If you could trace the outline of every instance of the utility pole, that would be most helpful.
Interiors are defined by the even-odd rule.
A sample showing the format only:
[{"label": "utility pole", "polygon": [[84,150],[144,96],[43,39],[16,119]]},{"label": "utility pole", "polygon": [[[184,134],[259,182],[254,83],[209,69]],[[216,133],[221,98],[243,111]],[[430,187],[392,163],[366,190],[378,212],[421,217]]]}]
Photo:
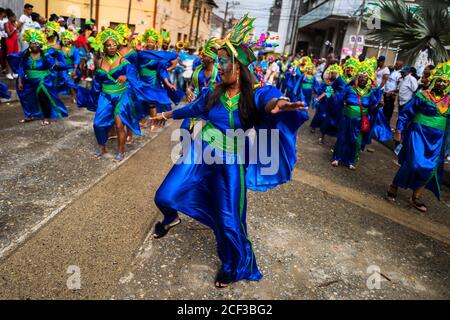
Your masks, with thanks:
[{"label": "utility pole", "polygon": [[298,22],[300,14],[301,8],[301,4],[302,6],[301,0],[299,0],[298,3],[295,13],[294,29],[293,27],[294,33],[293,44],[291,48],[293,49],[291,53],[290,51],[291,54],[295,54],[296,52],[298,41],[297,42],[298,36]]},{"label": "utility pole", "polygon": [[94,2],[94,0],[90,0],[90,20],[94,19],[93,18]]},{"label": "utility pole", "polygon": [[131,8],[132,4],[132,0],[129,0],[128,14],[127,21],[128,26],[130,22]]},{"label": "utility pole", "polygon": [[195,0],[193,11],[191,18],[190,28],[189,35],[188,40],[189,38],[189,42],[191,42],[192,38],[193,26],[195,15],[197,11],[198,7],[198,1],[200,0]]},{"label": "utility pole", "polygon": [[353,46],[352,54],[353,58],[356,54],[357,45],[358,45],[357,41],[358,37],[360,34],[362,25],[364,9],[365,9],[366,0],[363,0],[363,1],[360,13],[357,30],[356,39],[356,40]]},{"label": "utility pole", "polygon": [[229,6],[229,2],[227,0],[226,5],[225,11],[223,24],[222,29],[222,33],[221,37],[224,38],[225,34],[225,29],[227,18]]},{"label": "utility pole", "polygon": [[197,46],[199,30],[199,26],[201,17],[202,10],[201,9],[201,4],[202,6],[201,0],[198,0],[198,9],[197,7],[198,14],[197,21],[196,32],[194,45]]},{"label": "utility pole", "polygon": [[158,0],[155,0],[154,11],[153,26],[153,28],[156,28],[156,24],[157,12],[157,8]]}]

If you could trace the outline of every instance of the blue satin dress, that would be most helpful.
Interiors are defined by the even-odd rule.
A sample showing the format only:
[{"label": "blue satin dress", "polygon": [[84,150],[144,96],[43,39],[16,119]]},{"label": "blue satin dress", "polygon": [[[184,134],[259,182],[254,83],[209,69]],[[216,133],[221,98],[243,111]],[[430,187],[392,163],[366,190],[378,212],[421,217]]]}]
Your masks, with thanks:
[{"label": "blue satin dress", "polygon": [[[201,116],[207,119],[207,123],[196,140],[191,142],[189,150],[173,167],[155,194],[155,203],[164,215],[166,222],[174,219],[179,211],[193,218],[211,228],[216,236],[218,255],[222,263],[221,271],[232,281],[246,280],[257,281],[261,279],[262,275],[258,268],[246,224],[247,188],[247,163],[239,164],[240,148],[237,143],[221,143],[226,130],[249,129],[253,125],[244,125],[239,116],[239,100],[229,98],[224,94],[218,103],[207,112],[205,108],[211,91],[207,87],[193,103],[173,111],[173,119],[182,119]],[[267,103],[274,98],[279,98],[281,94],[275,87],[266,86],[257,89],[254,93],[255,107],[262,113]],[[276,118],[264,125],[268,127],[273,127],[277,120],[281,120],[295,123],[288,125],[292,130],[298,123],[298,111],[293,112],[285,112],[287,116]],[[283,146],[280,150],[280,157],[284,158],[284,149],[295,149],[295,137],[296,129],[290,132],[286,131],[282,134],[295,135],[286,139],[280,139],[280,144],[288,143],[292,146]],[[211,154],[223,160],[225,164],[212,163],[205,159],[204,154]],[[289,162],[283,159],[280,163],[279,170],[292,170],[292,167],[283,165]],[[270,182],[272,186],[285,182],[284,180],[276,181],[279,176],[275,174]],[[267,183],[264,179],[254,179],[255,182]],[[197,149],[199,145],[204,149],[203,153]],[[190,158],[190,163],[183,162]]]},{"label": "blue satin dress", "polygon": [[[142,113],[139,109],[140,103],[139,99],[143,97],[142,93],[139,89],[141,84],[137,76],[137,71],[132,64],[125,59],[119,65],[108,72],[98,68],[93,81],[93,86],[91,90],[79,87],[78,99],[79,107],[85,107],[91,111],[95,111],[94,124],[94,131],[99,145],[105,145],[108,139],[109,132],[115,122],[117,114],[122,122],[127,128],[131,129],[134,134],[141,136],[139,122]],[[116,83],[117,79],[124,74],[127,78],[126,83],[120,84]]]},{"label": "blue satin dress", "polygon": [[66,53],[61,50],[64,58],[64,62],[67,67],[66,70],[59,71],[58,78],[58,89],[60,94],[69,95],[71,94],[71,88],[76,89],[79,87],[76,85],[80,83],[81,77],[81,72],[80,68],[77,68],[76,75],[73,82],[71,76],[75,65],[80,65],[80,58],[79,51],[77,47],[72,46],[70,52]]},{"label": "blue satin dress", "polygon": [[302,73],[298,67],[291,67],[288,73],[288,75],[286,81],[286,96],[292,100],[290,101],[294,101],[296,99],[296,95],[294,91],[295,86],[297,82],[301,77]]},{"label": "blue satin dress", "polygon": [[294,93],[295,101],[303,101],[307,107],[311,106],[311,103],[313,95],[313,91],[319,90],[318,89],[320,84],[318,82],[314,76],[306,75],[308,74],[303,74],[299,79],[296,84],[294,88]]},{"label": "blue satin dress", "polygon": [[1,82],[0,83],[0,98],[6,99],[10,99],[11,97],[10,93],[9,92],[9,87],[5,84]]},{"label": "blue satin dress", "polygon": [[[341,94],[336,98],[336,103],[342,106],[339,108],[342,110],[339,127],[337,139],[334,149],[333,160],[336,160],[345,165],[356,165],[359,159],[360,152],[371,138],[371,132],[366,133],[362,133],[361,128],[361,111],[357,93],[355,88],[351,86],[347,86]],[[372,112],[379,102],[378,94],[371,88],[369,88],[368,92],[360,97],[363,108],[363,114],[368,116]]]},{"label": "blue satin dress", "polygon": [[[385,116],[382,108],[378,108],[375,112],[369,115],[370,125],[371,123],[371,129],[370,140],[365,144],[371,144],[372,138],[380,142],[384,142],[392,140],[392,131],[390,125],[387,120]],[[377,98],[376,106],[379,105],[383,98],[383,91],[378,87],[374,88],[374,92]]]},{"label": "blue satin dress", "polygon": [[48,100],[50,107],[50,118],[55,119],[68,116],[68,110],[58,96],[58,91],[56,85],[56,72],[54,72],[55,63],[56,61],[48,51],[44,51],[38,59],[33,59],[29,56],[25,58],[25,51],[21,53],[8,55],[8,60],[14,72],[17,73],[22,80],[23,90],[16,90],[20,100],[24,115],[26,119],[37,118],[45,118],[41,108],[38,97],[39,93],[43,92]]},{"label": "blue satin dress", "polygon": [[[403,107],[397,122],[397,130],[401,130],[403,139],[402,148],[398,157],[401,167],[398,171],[394,179],[393,184],[402,188],[415,190],[421,187],[425,187],[434,193],[437,198],[440,199],[440,187],[442,183],[445,149],[444,139],[447,119],[450,118],[450,107],[443,115],[436,105],[436,104],[423,95],[423,93],[419,93]],[[450,106],[447,99],[447,107]]]},{"label": "blue satin dress", "polygon": [[178,57],[177,53],[165,51],[144,50],[137,52],[137,61],[139,68],[139,76],[141,83],[141,90],[147,97],[146,99],[148,102],[144,104],[144,110],[146,115],[149,115],[151,106],[155,105],[158,112],[168,111],[171,110],[172,103],[179,104],[184,96],[184,92],[180,90],[173,92],[165,87],[164,80],[166,79],[171,80],[167,71],[167,66],[170,61],[176,60]]},{"label": "blue satin dress", "polygon": [[316,97],[320,97],[324,92],[327,95],[318,102],[314,102],[316,111],[310,124],[311,128],[320,128],[322,134],[333,136],[337,136],[338,128],[342,110],[340,105],[335,101],[346,87],[345,81],[339,76],[330,84],[324,81],[317,87]]}]

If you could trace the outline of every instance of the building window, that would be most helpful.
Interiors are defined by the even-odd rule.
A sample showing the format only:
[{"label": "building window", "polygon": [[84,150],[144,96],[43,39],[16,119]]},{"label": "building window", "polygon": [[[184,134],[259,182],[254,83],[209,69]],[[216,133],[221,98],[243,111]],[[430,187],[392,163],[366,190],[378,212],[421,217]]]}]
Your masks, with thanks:
[{"label": "building window", "polygon": [[177,35],[177,42],[181,41],[182,39],[182,35],[183,34],[179,33]]},{"label": "building window", "polygon": [[187,10],[185,11],[190,12],[190,4],[191,0],[181,0],[180,6],[182,10]]},{"label": "building window", "polygon": [[207,24],[210,25],[211,23],[211,11],[208,11],[208,15]]}]

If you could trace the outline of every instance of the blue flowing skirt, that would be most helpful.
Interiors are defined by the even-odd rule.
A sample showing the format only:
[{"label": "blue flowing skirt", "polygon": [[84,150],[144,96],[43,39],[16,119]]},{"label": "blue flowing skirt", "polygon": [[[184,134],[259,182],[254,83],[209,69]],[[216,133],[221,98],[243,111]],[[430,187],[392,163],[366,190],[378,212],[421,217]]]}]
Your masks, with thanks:
[{"label": "blue flowing skirt", "polygon": [[101,145],[105,145],[108,139],[110,129],[111,129],[115,122],[117,116],[119,116],[122,122],[127,128],[131,129],[133,133],[140,136],[141,135],[139,123],[139,119],[136,114],[135,104],[130,94],[126,91],[122,93],[112,94],[101,93],[98,100],[98,105],[95,112],[94,123],[94,129],[98,144]]},{"label": "blue flowing skirt", "polygon": [[395,177],[393,183],[402,188],[415,190],[421,187],[425,187],[434,193],[437,198],[440,199],[440,187],[442,183],[444,158],[444,131],[414,123],[411,123],[404,135],[403,146],[398,156],[401,167]]},{"label": "blue flowing skirt", "polygon": [[54,77],[50,75],[44,78],[43,83],[44,89],[40,87],[41,79],[37,78],[31,79],[27,78],[23,79],[23,90],[17,90],[18,97],[19,97],[25,118],[45,118],[41,108],[38,97],[38,92],[43,90],[50,104],[50,118],[54,119],[68,116],[68,111],[66,107],[59,97],[57,88],[54,85]]},{"label": "blue flowing skirt", "polygon": [[[185,157],[191,160],[191,164],[185,164],[180,161],[174,165],[155,195],[155,202],[165,217],[176,217],[177,211],[184,213],[212,229],[216,238],[218,255],[222,264],[221,270],[233,281],[245,280],[256,281],[261,279],[262,275],[258,269],[255,257],[247,231],[246,223],[247,189],[245,177],[245,165],[237,163],[237,155],[227,153],[223,156],[234,158],[236,164],[208,164],[203,161],[197,161],[201,164],[195,164],[195,159],[202,160],[202,154],[193,148],[195,143],[201,144],[204,150],[209,147],[208,143],[197,140],[191,146]],[[210,149],[213,156],[215,149]]]}]

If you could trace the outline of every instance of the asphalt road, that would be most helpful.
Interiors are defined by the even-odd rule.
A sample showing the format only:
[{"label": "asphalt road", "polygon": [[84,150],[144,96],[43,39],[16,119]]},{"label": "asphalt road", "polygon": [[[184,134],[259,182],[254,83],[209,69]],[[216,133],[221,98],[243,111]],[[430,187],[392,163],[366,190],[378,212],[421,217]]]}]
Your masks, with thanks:
[{"label": "asphalt road", "polygon": [[[92,114],[72,107],[70,117],[44,129],[37,123],[18,125],[16,121],[20,113],[17,105],[0,105],[1,124],[0,147],[0,234],[2,259],[0,263],[0,298],[15,299],[239,299],[448,299],[450,283],[450,189],[443,188],[443,201],[439,202],[428,192],[424,198],[430,212],[423,216],[408,205],[409,191],[401,191],[398,204],[387,203],[382,197],[397,168],[392,152],[375,142],[374,153],[364,153],[357,171],[353,172],[343,167],[333,168],[330,164],[332,139],[323,146],[317,144],[318,136],[310,133],[306,125],[299,131],[297,165],[291,182],[265,193],[248,192],[248,226],[259,266],[265,277],[259,283],[241,282],[221,291],[214,289],[213,282],[219,263],[215,250],[215,241],[211,231],[187,217],[162,240],[152,240],[148,235],[153,225],[161,216],[153,202],[154,193],[171,167],[171,133],[180,123],[174,122],[152,139],[147,133],[132,145],[126,162],[118,166],[109,158],[97,160],[92,156],[95,144],[91,123]],[[72,270],[80,271],[80,289],[67,286],[72,278]]]}]

